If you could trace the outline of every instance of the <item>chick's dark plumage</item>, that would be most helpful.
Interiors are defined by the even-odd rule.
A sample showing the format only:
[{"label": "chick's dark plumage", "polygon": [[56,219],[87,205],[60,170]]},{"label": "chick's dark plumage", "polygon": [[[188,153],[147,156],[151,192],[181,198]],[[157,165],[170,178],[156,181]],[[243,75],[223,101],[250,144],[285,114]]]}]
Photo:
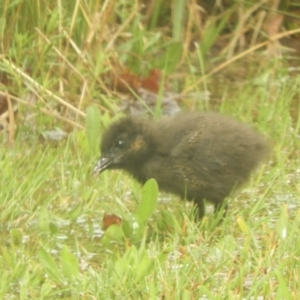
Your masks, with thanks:
[{"label": "chick's dark plumage", "polygon": [[94,170],[97,174],[107,169],[124,169],[134,176],[139,182],[143,183],[152,178],[156,179],[160,189],[176,194],[183,198],[194,201],[198,205],[200,218],[204,215],[203,199],[214,203],[216,210],[232,190],[238,187],[248,179],[250,174],[267,155],[269,148],[268,144],[263,137],[248,126],[217,113],[193,112],[195,113],[180,113],[172,117],[165,117],[158,121],[152,121],[131,117],[124,118],[112,124],[110,128],[103,135],[101,146],[102,155]]}]

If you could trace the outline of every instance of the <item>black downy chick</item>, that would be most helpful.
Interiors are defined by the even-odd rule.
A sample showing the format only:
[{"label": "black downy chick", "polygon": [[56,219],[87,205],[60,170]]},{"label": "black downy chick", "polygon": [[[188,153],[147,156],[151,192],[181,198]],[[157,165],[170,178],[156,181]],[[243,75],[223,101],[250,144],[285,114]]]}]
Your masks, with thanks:
[{"label": "black downy chick", "polygon": [[269,151],[269,146],[264,137],[248,126],[220,114],[211,112],[190,112],[177,114],[171,117],[165,117],[157,121],[152,121],[135,117],[125,117],[113,123],[103,135],[101,146],[101,157],[93,170],[95,174],[99,173],[107,169],[122,169],[127,171],[143,185],[149,178],[154,178],[157,182],[160,189],[178,195],[182,198],[193,201],[198,205],[198,212],[201,219],[204,215],[204,199],[213,203],[217,212],[225,198],[234,190],[242,185],[249,178],[250,174],[266,157]]}]

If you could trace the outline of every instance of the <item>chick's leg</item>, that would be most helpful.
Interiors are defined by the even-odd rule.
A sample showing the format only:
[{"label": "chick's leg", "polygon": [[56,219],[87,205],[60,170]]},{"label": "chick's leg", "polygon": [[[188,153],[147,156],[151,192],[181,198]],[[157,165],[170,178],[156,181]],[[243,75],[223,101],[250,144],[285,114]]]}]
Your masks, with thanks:
[{"label": "chick's leg", "polygon": [[199,200],[195,200],[195,204],[197,205],[197,212],[196,219],[198,220],[202,220],[205,215],[205,203],[203,199]]}]

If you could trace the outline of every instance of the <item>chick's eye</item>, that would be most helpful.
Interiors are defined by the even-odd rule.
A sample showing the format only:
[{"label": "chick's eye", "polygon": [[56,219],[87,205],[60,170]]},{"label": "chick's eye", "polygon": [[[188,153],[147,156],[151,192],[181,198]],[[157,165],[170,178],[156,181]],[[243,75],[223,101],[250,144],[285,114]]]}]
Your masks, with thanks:
[{"label": "chick's eye", "polygon": [[118,140],[115,145],[117,148],[123,149],[125,146],[125,141],[123,140]]}]

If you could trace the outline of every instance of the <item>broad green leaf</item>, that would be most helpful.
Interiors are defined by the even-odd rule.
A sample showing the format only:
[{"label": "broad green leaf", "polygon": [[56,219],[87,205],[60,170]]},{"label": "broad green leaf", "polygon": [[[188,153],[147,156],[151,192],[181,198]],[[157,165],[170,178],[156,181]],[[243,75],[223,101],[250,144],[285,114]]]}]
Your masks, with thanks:
[{"label": "broad green leaf", "polygon": [[136,280],[139,281],[141,280],[153,270],[155,266],[154,260],[149,258],[145,256],[141,262],[137,265],[136,272]]},{"label": "broad green leaf", "polygon": [[160,67],[163,68],[166,73],[172,73],[175,69],[176,67],[179,63],[181,59],[183,49],[182,46],[182,42],[172,42],[168,44],[167,43],[165,53],[161,59],[161,61],[159,64]]},{"label": "broad green leaf", "polygon": [[70,280],[72,280],[74,277],[78,277],[79,275],[79,268],[78,261],[74,254],[73,253],[69,251],[68,247],[65,245],[64,245],[61,251],[61,266],[63,274]]},{"label": "broad green leaf", "polygon": [[63,281],[58,268],[55,262],[52,257],[44,248],[40,248],[38,252],[38,257],[41,264],[43,265],[47,272],[50,277],[56,282],[63,282]]},{"label": "broad green leaf", "polygon": [[290,300],[295,299],[291,294],[289,290],[289,286],[288,283],[281,272],[277,271],[275,272],[278,282],[278,284],[277,291],[275,299],[282,300],[280,299]]},{"label": "broad green leaf", "polygon": [[163,265],[168,257],[170,252],[172,251],[170,249],[170,251],[168,250],[164,250],[164,251],[157,255],[156,260],[158,264]]},{"label": "broad green leaf", "polygon": [[40,211],[39,214],[39,227],[42,231],[46,232],[49,231],[50,222],[50,218],[48,210],[45,206],[43,206]]},{"label": "broad green leaf", "polygon": [[156,179],[149,179],[145,184],[142,189],[142,198],[140,203],[139,204],[135,213],[135,215],[137,219],[141,224],[147,221],[154,212],[156,207],[157,200],[158,194],[158,186],[155,180]]},{"label": "broad green leaf", "polygon": [[181,299],[184,300],[188,300],[193,298],[193,296],[191,292],[192,291],[186,290],[188,289],[183,289],[181,292]]},{"label": "broad green leaf", "polygon": [[122,229],[126,238],[130,238],[131,235],[133,230],[132,231],[132,226],[130,225],[133,225],[126,220],[124,218],[122,221]]},{"label": "broad green leaf", "polygon": [[106,229],[102,237],[101,238],[101,244],[108,246],[112,243],[123,243],[124,241],[124,233],[121,227],[117,225],[113,224]]},{"label": "broad green leaf", "polygon": [[82,212],[82,203],[77,204],[74,208],[70,209],[72,210],[68,213],[69,218],[72,220],[73,220],[77,219]]}]

